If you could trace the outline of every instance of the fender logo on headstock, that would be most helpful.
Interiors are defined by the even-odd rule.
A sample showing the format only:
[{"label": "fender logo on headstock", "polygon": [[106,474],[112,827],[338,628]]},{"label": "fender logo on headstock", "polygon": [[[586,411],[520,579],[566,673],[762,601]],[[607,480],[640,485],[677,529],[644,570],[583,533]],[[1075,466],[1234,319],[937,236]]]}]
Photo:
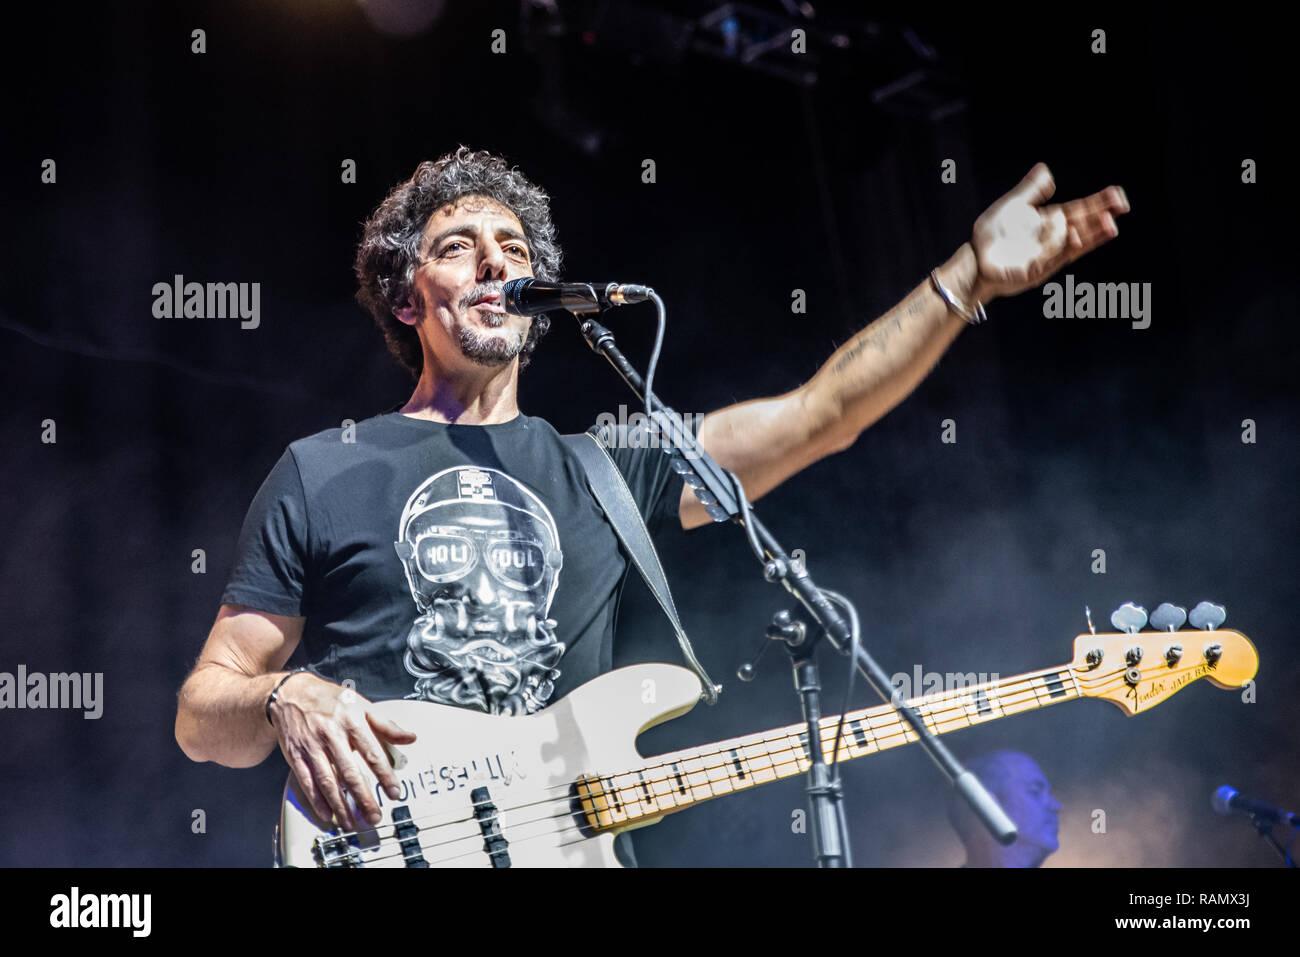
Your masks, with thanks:
[{"label": "fender logo on headstock", "polygon": [[1139,692],[1141,686],[1130,688],[1126,696],[1135,697],[1135,704],[1144,704],[1162,699],[1175,692],[1191,682],[1205,676],[1211,668],[1210,664],[1203,663],[1190,670],[1176,676],[1151,680],[1147,685],[1146,689]]}]

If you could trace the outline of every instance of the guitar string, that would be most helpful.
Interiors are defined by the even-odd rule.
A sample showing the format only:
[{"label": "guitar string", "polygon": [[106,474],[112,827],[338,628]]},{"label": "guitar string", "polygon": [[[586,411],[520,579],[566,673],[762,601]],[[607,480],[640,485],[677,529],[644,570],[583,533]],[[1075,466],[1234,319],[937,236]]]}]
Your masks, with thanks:
[{"label": "guitar string", "polygon": [[[563,818],[567,823],[557,829],[543,831],[538,834],[522,838],[514,838],[509,842],[512,845],[538,837],[567,832],[571,830],[582,835],[584,840],[596,834],[584,834],[581,826],[573,822],[575,815],[583,812],[575,812],[572,806],[575,800],[580,801],[584,799],[570,796],[567,791],[572,785],[559,785],[566,789],[566,796],[558,799],[547,799],[516,805],[503,809],[494,815],[484,816],[484,821],[495,821],[507,812],[532,807],[543,807],[556,804],[563,800],[565,806],[560,812],[519,821],[510,821],[505,825],[516,833],[532,825]],[[477,819],[468,818],[442,825],[419,827],[420,837],[455,824],[472,822],[472,830],[462,836],[426,844],[420,840],[421,850],[433,850],[446,845],[451,845],[469,840],[476,841],[476,846],[470,850],[451,857],[481,853],[483,836]],[[801,760],[806,764],[801,745],[797,755],[793,748],[788,748],[782,753],[791,755],[790,760],[773,761],[771,770],[790,764],[797,766]],[[399,851],[389,855],[377,855],[368,859],[367,863],[404,856],[404,852]],[[395,836],[380,838],[378,843],[397,841],[400,845],[400,839]],[[715,770],[725,767],[725,763],[713,766],[708,770]],[[660,809],[660,813],[668,813],[672,808]],[[453,859],[449,858],[435,858],[435,862]],[[598,834],[603,828],[590,828]],[[742,789],[733,788],[728,794]],[[645,804],[646,802],[638,799],[638,803]],[[646,814],[639,816],[647,817],[652,815]]]},{"label": "guitar string", "polygon": [[[552,820],[563,818],[564,822],[555,827],[522,837],[513,837],[507,847],[522,845],[535,840],[567,836],[572,833],[578,835],[577,841],[561,841],[555,846],[562,847],[580,843],[597,835],[584,833],[582,828],[573,821],[573,814],[566,812],[549,816]],[[448,846],[468,840],[476,841],[475,846],[468,849],[440,857],[424,857],[426,863],[432,865],[443,864],[462,859],[469,859],[481,863],[484,852],[480,832],[440,843]],[[391,861],[395,863],[399,857],[404,861],[404,854],[391,854],[372,857],[365,863],[374,864]],[[526,825],[547,821],[547,817],[526,822],[509,822],[508,827],[517,833]],[[607,832],[608,828],[600,828],[596,833]],[[607,809],[596,813],[609,813]],[[439,845],[432,845],[430,849],[436,849]],[[1099,683],[1094,678],[1092,684]],[[795,764],[801,759],[795,758]],[[802,759],[805,765],[808,759]],[[672,809],[666,809],[665,814]]]},{"label": "guitar string", "polygon": [[[599,816],[603,814],[611,820],[612,824],[616,825],[620,823],[625,823],[618,820],[613,810],[612,803],[609,799],[609,790],[601,790],[593,794],[589,792],[582,800],[584,800],[592,805],[592,809],[586,813],[591,814],[596,814],[599,823]],[[789,764],[793,764],[797,767],[800,762],[807,764],[807,760],[801,741],[797,756],[792,747],[788,747],[774,754],[770,753],[766,757],[785,757],[794,755],[787,760],[771,761],[769,767],[760,768],[759,772],[771,771],[775,775],[777,769]],[[563,787],[567,790],[565,795],[561,800],[565,801],[566,806],[565,810],[555,815],[549,815],[550,818],[562,817],[567,818],[571,818],[575,812],[571,811],[575,799],[568,789],[573,785],[557,785],[552,788],[552,791],[556,787]],[[437,842],[429,847],[434,847],[453,844],[465,840],[473,840],[477,842],[482,832],[477,829],[478,821],[475,819],[473,828],[464,837],[458,838],[452,838],[445,841]],[[665,814],[671,812],[674,808],[661,808],[655,807],[648,813],[634,814],[620,810],[618,813],[624,814],[624,821],[628,821],[635,820],[641,817],[648,817],[657,812],[661,814]],[[620,803],[649,805],[649,803],[641,798],[636,792],[636,784],[622,785],[618,785],[614,782],[610,790],[617,790],[621,792],[630,791],[637,796],[634,802],[620,802]],[[544,805],[547,803],[554,803],[554,801],[548,802],[544,800],[514,806],[505,809],[496,816],[489,815],[484,817],[484,821],[493,820],[505,811],[531,806]],[[422,832],[431,833],[442,827],[448,826],[455,823],[468,823],[470,818],[462,818],[455,822],[448,822],[442,825],[427,825],[420,829]],[[517,831],[521,828],[547,819],[547,817],[531,819],[527,821],[514,822],[510,822],[509,827]],[[842,760],[846,760],[863,756],[862,754],[854,755],[851,753],[852,749],[842,747],[840,752],[844,755]],[[691,784],[692,791],[705,784],[709,785],[712,792],[714,783],[721,783],[721,781],[715,782],[710,779],[706,776],[706,780],[698,784]],[[1032,682],[1027,682],[1022,679],[1018,679],[1015,683],[1017,685],[1030,684],[1031,688],[1037,698],[1038,689],[1032,688]],[[378,843],[389,842],[396,840],[400,845],[400,839],[394,837],[390,838],[380,838]],[[705,770],[717,770],[725,766],[725,762],[721,765],[705,766]],[[896,731],[886,737],[893,738],[906,733],[901,731]],[[734,793],[738,788],[733,787],[721,792],[721,794]],[[1099,684],[1096,677],[1087,680],[1090,685],[1094,685]],[[597,806],[597,800],[604,799],[605,803],[604,808]],[[822,730],[824,738],[831,729],[823,726]],[[666,783],[667,778],[654,780],[653,783]],[[382,859],[379,857],[373,857],[369,859],[373,862]],[[701,771],[688,771],[688,774],[696,774],[701,773]],[[623,775],[609,775],[612,780]],[[1008,700],[1008,705],[1013,705],[1018,702]],[[723,753],[719,751],[711,752],[712,755],[717,755]],[[877,750],[886,750],[878,744],[877,742]],[[576,825],[571,825],[574,830],[581,831]],[[477,848],[469,853],[479,853]],[[721,795],[715,793],[708,796],[710,797]],[[1012,695],[1006,695],[1002,697],[1009,699]],[[1049,670],[1044,674],[1052,674],[1053,672]],[[878,742],[881,740],[881,736],[877,735]],[[898,742],[889,746],[897,746]],[[931,718],[936,717],[932,712]],[[1014,687],[1009,684],[1007,688]],[[751,777],[753,772],[753,768],[751,768]],[[622,774],[627,774],[630,772],[622,772]],[[962,716],[969,718],[969,715]],[[730,780],[729,773],[728,774],[728,780]],[[598,827],[597,830],[604,829]],[[1109,680],[1113,680],[1112,676]],[[523,840],[518,838],[515,840]],[[769,741],[774,740],[769,738]],[[950,711],[953,709],[946,709]]]},{"label": "guitar string", "polygon": [[[576,841],[560,842],[556,847],[562,847],[583,842],[593,836],[583,833],[582,828],[571,822],[571,815],[562,814],[553,816],[570,818],[569,822],[551,830],[538,833],[515,839],[510,842],[510,846],[549,837],[564,836],[571,832],[577,833],[579,837]],[[467,851],[439,858],[426,859],[426,863],[435,864],[443,864],[451,861],[468,857],[472,859],[483,853],[483,849],[478,846]],[[1099,682],[1096,677],[1089,679],[1088,683],[1093,686],[1114,683],[1114,676],[1110,676]],[[511,822],[510,827],[516,829],[522,826]],[[481,835],[471,835],[469,839],[475,839]],[[1048,670],[1048,674],[1053,673]],[[602,831],[607,830],[602,827]],[[821,729],[825,731],[830,729]]]},{"label": "guitar string", "polygon": [[[578,835],[576,840],[558,842],[554,847],[563,847],[581,844],[598,835],[586,835],[577,825],[569,824],[554,829],[511,841],[510,848],[544,838],[564,837],[571,833]],[[432,865],[445,865],[453,861],[464,859],[475,860],[480,866],[484,866],[482,857],[484,850],[481,844],[469,850],[444,857],[431,859],[425,858],[426,863]],[[390,855],[383,857],[369,859],[364,863],[368,866],[381,862],[393,862],[390,866],[396,866],[397,858],[402,858],[403,862],[402,866],[406,866],[402,855]]]},{"label": "guitar string", "polygon": [[[573,795],[571,789],[576,782],[552,786],[546,790],[566,789],[563,797],[527,802],[498,810],[496,814],[483,816],[482,822],[495,821],[506,812],[547,805],[563,801],[565,808],[556,814],[520,821],[509,822],[507,826],[517,833],[523,828],[546,821],[562,818],[569,822],[560,827],[525,837],[517,837],[510,843],[515,844],[539,838],[572,832],[582,835],[580,840],[587,840],[590,835],[583,833],[583,829],[571,821],[576,814],[595,815],[599,826],[602,815],[612,823],[592,829],[599,833],[610,826],[672,811],[675,807],[661,808],[655,807],[648,813],[630,813],[631,809],[618,812],[624,815],[624,821],[618,821],[610,797],[610,791],[630,792],[636,796],[635,801],[620,800],[621,807],[636,804],[650,806],[650,802],[641,798],[638,788],[640,782],[626,785],[617,785],[617,779],[637,772],[620,772],[614,774],[597,776],[602,779],[609,778],[611,787],[581,796]],[[417,826],[418,835],[438,836],[433,832],[459,824],[471,825],[469,832],[463,836],[427,844],[416,838],[422,850],[431,850],[467,841],[476,841],[476,846],[469,851],[448,857],[434,858],[432,863],[440,863],[469,855],[482,854],[480,820],[472,817],[462,817],[458,819],[438,824]],[[786,742],[787,747],[761,756],[771,758],[769,766],[758,768],[759,773],[772,772],[775,780],[780,778],[777,770],[791,764],[796,765],[809,763],[801,739],[797,754],[794,747],[789,745],[791,735],[787,733],[762,739],[762,743]],[[998,696],[1010,707],[1026,699],[1026,688],[1037,700],[1041,689],[1033,687],[1033,680],[1049,674],[1060,674],[1064,669],[1044,669],[1041,673],[1019,677],[1013,682],[997,686],[1008,693]],[[882,736],[878,732],[885,729],[873,729],[873,741],[878,751],[888,750],[881,743],[899,735],[916,734],[909,728],[903,729],[901,720],[891,723],[891,728],[900,728]],[[703,782],[690,784],[692,794],[698,788],[707,784],[712,792],[715,782],[708,778],[707,772],[726,768],[728,763],[724,760],[720,765],[705,765],[699,770],[687,771],[688,776],[706,773],[706,778]],[[395,836],[378,838],[377,844],[397,843],[400,850],[390,855],[374,855],[366,861],[372,863],[406,857],[400,848],[401,839]],[[1101,676],[1084,674],[1084,683],[1096,690],[1095,685],[1113,683],[1118,675],[1122,677],[1122,671]],[[939,698],[932,700],[931,705],[941,703],[955,696],[973,701],[970,687],[947,692]],[[940,711],[932,710],[923,716],[932,720],[936,726],[945,722],[943,716],[959,709],[947,708]],[[829,722],[830,727],[820,727],[823,739],[833,733],[838,716],[823,720],[823,725]],[[863,752],[854,756],[851,745],[841,744],[841,761],[863,756]],[[716,757],[737,749],[724,749],[697,755],[695,758]],[[573,811],[574,802],[581,804],[585,803],[591,805],[590,811]],[[669,777],[645,779],[648,784],[668,783]],[[711,793],[709,798],[746,789],[733,787],[719,793]],[[589,788],[597,777],[592,775],[583,781]],[[963,717],[970,718],[964,704],[959,706]],[[436,815],[424,815],[419,820],[426,820]],[[354,836],[354,831],[336,837]],[[754,769],[749,768],[752,781]],[[747,762],[758,759],[747,757]],[[597,806],[603,799],[604,807]],[[900,746],[896,742],[888,747]],[[669,767],[666,763],[658,767]],[[727,781],[731,780],[729,771]],[[1014,700],[1018,695],[1021,700]]]},{"label": "guitar string", "polygon": [[[661,768],[666,772],[672,769],[672,765],[694,760],[704,761],[709,758],[730,755],[730,751],[746,749],[761,745],[766,746],[785,744],[784,748],[777,750],[766,749],[768,755],[783,754],[793,751],[792,738],[799,740],[799,750],[803,751],[803,739],[806,734],[801,725],[793,725],[792,728],[801,728],[797,733],[781,729],[778,733],[760,732],[764,737],[745,742],[746,736],[732,740],[738,743],[731,747],[722,747],[714,750],[689,753],[694,750],[689,748],[656,757],[670,758],[675,754],[686,755],[675,761],[661,761],[656,764],[643,766],[640,771],[651,771]],[[1026,700],[1027,691],[1038,698],[1038,694],[1033,687],[1033,680],[1049,674],[1059,674],[1063,669],[1056,668],[1020,676],[1000,686],[1005,692],[997,696],[997,700],[1011,707]],[[964,716],[967,705],[956,699],[966,698],[973,703],[972,688],[964,688],[942,693],[929,701],[928,706],[932,709],[939,704],[953,702],[956,706],[937,711],[931,709],[925,717],[933,718],[937,723],[956,719],[947,717],[959,710]],[[887,740],[907,733],[916,734],[891,710],[878,713],[875,718],[888,716],[894,719],[889,724],[871,727],[872,716],[864,713],[863,717],[855,720],[866,720],[864,731],[874,743],[882,739]],[[563,800],[570,800],[572,787],[581,781],[602,778],[612,779],[636,774],[638,769],[634,769],[606,774],[587,773],[578,775],[575,780],[550,786],[534,793],[544,793],[548,791],[564,790]],[[821,737],[824,748],[834,729],[834,722],[838,721],[839,716],[832,716],[821,720]],[[729,762],[725,760],[718,764],[704,764],[702,768],[686,771],[687,776],[725,768]],[[433,825],[421,824],[438,814],[432,813],[409,819],[423,828],[444,826],[440,824]],[[544,798],[540,800],[507,807],[501,811],[520,809],[556,799]],[[449,825],[476,820],[472,814],[451,819],[442,823]],[[657,778],[643,778],[646,784],[668,783],[673,774]],[[642,778],[635,782],[620,786],[618,790],[631,790],[640,786]],[[359,832],[349,831],[335,836],[346,837],[357,836]],[[745,758],[746,762],[757,758]],[[846,750],[841,744],[841,753]],[[869,711],[879,707],[874,705]],[[889,744],[893,748],[899,744]],[[1108,675],[1107,681],[1114,676]]]},{"label": "guitar string", "polygon": [[[584,833],[582,828],[573,822],[573,814],[567,809],[558,814],[547,817],[534,819],[524,822],[510,822],[508,826],[517,834],[523,827],[550,819],[563,818],[568,821],[558,827],[523,837],[517,836],[510,841],[509,847],[548,837],[562,836],[572,832],[579,835],[577,841],[563,842],[556,846],[566,846],[584,841],[596,835]],[[457,838],[429,845],[428,849],[432,850],[444,845],[448,846],[468,840],[476,841],[475,846],[468,850],[442,857],[424,858],[426,863],[441,864],[461,858],[473,858],[483,853],[480,831],[476,831],[461,838]],[[404,853],[399,852],[394,854],[373,856],[365,862],[372,864],[404,858]],[[596,809],[595,814],[603,813],[613,818],[608,805],[604,810]],[[607,826],[595,829],[599,832],[609,830]],[[1094,685],[1099,683],[1095,678],[1089,682]],[[393,841],[397,838],[387,838],[380,841]],[[636,820],[630,814],[626,820]],[[664,809],[663,813],[667,813],[673,809]],[[735,788],[725,793],[734,793]],[[803,763],[807,764],[807,759],[803,758]],[[421,849],[425,850],[425,845],[421,844]],[[615,820],[614,824],[623,823]],[[796,765],[800,759],[796,758]],[[785,764],[791,762],[779,762]]]},{"label": "guitar string", "polygon": [[[611,787],[589,792],[580,798],[575,796],[571,790],[575,782],[553,786],[545,790],[565,789],[565,794],[557,799],[545,799],[506,807],[494,815],[487,815],[482,820],[486,822],[494,820],[505,812],[535,806],[540,806],[560,800],[564,802],[567,808],[558,815],[550,815],[568,817],[572,815],[572,806],[575,801],[588,803],[592,808],[585,813],[599,815],[603,814],[612,819],[614,824],[623,823],[617,820],[610,797],[611,790],[621,793],[630,792],[636,796],[634,801],[621,801],[620,804],[640,804],[649,806],[650,802],[643,800],[637,790],[637,783],[622,785],[617,784],[617,778],[629,775],[636,772],[620,772],[615,774],[599,776],[611,779]],[[771,760],[768,767],[759,768],[759,773],[771,771],[775,774],[776,770],[792,763],[797,767],[800,762],[807,764],[808,759],[800,739],[797,755],[790,741],[790,734],[762,739],[767,744],[784,740],[785,747],[775,751],[769,751],[764,757],[783,760]],[[726,768],[727,763],[725,759],[721,764],[710,765],[703,762],[703,758],[719,756],[727,752],[727,749],[699,753],[694,757],[701,760],[702,766],[699,770],[687,770],[688,776],[706,773],[705,781],[690,784],[692,792],[706,784],[712,792],[714,784],[721,784],[721,779],[715,781],[708,777],[707,772]],[[473,823],[473,829],[465,837],[437,843],[453,843],[457,840],[475,840],[481,836],[481,832],[478,828],[479,820],[471,817],[461,817],[457,819],[436,824],[426,824],[418,828],[422,832],[431,834],[439,829],[461,823]],[[1003,686],[1009,693],[1001,696],[1007,706],[1013,706],[1022,700],[1026,700],[1024,691],[1011,691],[1018,686],[1029,685],[1029,690],[1037,699],[1039,690],[1032,687],[1032,677],[1041,677],[1041,675],[1021,677],[1014,682]],[[894,742],[890,740],[911,733],[915,741],[915,732],[902,729],[899,722],[893,722],[889,735],[883,735],[879,733],[884,728],[876,729],[875,742],[877,750],[883,750],[900,745],[905,742]],[[657,813],[668,813],[675,809],[675,801],[674,806],[665,808],[654,807],[650,813],[632,814],[621,811],[617,812],[625,815],[625,820],[635,820],[640,817],[647,817]],[[932,711],[928,716],[937,724],[944,723],[943,715],[951,713],[954,709],[948,708],[941,712]],[[852,754],[852,748],[841,746],[841,761],[863,756],[862,752],[857,755]],[[837,717],[823,720],[832,723],[832,727],[821,727],[823,740],[833,731],[833,724]],[[511,828],[519,828],[546,818],[542,818],[521,822],[511,822]],[[665,777],[647,779],[647,783],[654,784],[667,783],[669,779]],[[591,788],[595,776],[588,776],[582,783]],[[1096,677],[1085,679],[1089,685],[1095,685],[1099,683]],[[738,788],[732,787],[720,792],[721,794],[734,793]],[[1059,674],[1060,670],[1047,669],[1042,674]],[[417,820],[426,821],[436,815],[424,815]],[[398,840],[399,844],[401,839],[393,838],[380,838],[379,842]],[[1104,682],[1114,681],[1114,675],[1103,678]],[[355,831],[337,836],[341,837],[354,836]],[[669,768],[670,764],[661,763],[659,767]],[[720,796],[719,793],[711,793],[708,797]],[[604,807],[598,806],[598,802],[603,799]],[[969,718],[962,706],[963,717]],[[726,780],[732,780],[728,771]],[[961,697],[961,691],[953,692]],[[747,758],[748,762],[758,758]],[[753,767],[749,769],[753,777]],[[668,795],[659,795],[660,799]],[[1014,700],[1018,695],[1021,700]],[[413,823],[418,819],[411,819]]]}]

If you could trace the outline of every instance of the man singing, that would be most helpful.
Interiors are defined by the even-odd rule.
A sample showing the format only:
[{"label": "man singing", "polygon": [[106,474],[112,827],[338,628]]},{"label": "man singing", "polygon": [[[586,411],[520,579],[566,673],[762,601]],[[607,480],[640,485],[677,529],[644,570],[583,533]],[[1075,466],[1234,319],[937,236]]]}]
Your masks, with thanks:
[{"label": "man singing", "polygon": [[[611,667],[614,612],[629,562],[585,481],[581,461],[548,423],[519,411],[516,383],[550,321],[507,314],[498,303],[504,282],[518,277],[557,280],[561,260],[546,194],[498,157],[463,147],[435,162],[424,162],[380,204],[366,225],[356,260],[360,300],[382,329],[391,352],[418,380],[407,402],[345,430],[333,429],[290,443],[253,500],[240,535],[236,559],[214,626],[179,696],[175,735],[187,757],[234,767],[256,766],[278,745],[318,816],[350,831],[382,819],[368,773],[396,799],[398,784],[382,744],[410,744],[416,736],[368,712],[371,701],[404,697],[504,714],[532,714]],[[1072,202],[1050,205],[1054,179],[1042,163],[976,220],[971,238],[904,299],[835,352],[809,381],[786,394],[730,406],[703,417],[697,440],[720,465],[736,473],[753,501],[819,459],[842,450],[914,389],[961,330],[993,299],[1035,287],[1068,263],[1117,235],[1115,217],[1130,208],[1118,186]],[[688,530],[711,520],[657,448],[610,449],[651,531],[675,521]],[[296,649],[306,670],[284,670]]]}]

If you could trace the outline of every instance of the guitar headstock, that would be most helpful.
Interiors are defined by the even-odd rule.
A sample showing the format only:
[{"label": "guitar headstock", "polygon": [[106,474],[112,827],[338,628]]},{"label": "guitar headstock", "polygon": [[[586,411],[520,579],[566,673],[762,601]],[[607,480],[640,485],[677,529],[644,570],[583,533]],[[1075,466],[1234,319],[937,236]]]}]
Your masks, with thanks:
[{"label": "guitar headstock", "polygon": [[[1239,689],[1258,672],[1258,653],[1249,639],[1238,631],[1220,628],[1227,616],[1222,606],[1202,601],[1189,614],[1183,609],[1164,602],[1148,617],[1144,608],[1128,602],[1112,614],[1111,621],[1118,633],[1079,635],[1075,641],[1072,667],[1081,695],[1109,699],[1130,714],[1145,711],[1202,677],[1223,689]],[[1188,621],[1193,627],[1181,627]]]}]

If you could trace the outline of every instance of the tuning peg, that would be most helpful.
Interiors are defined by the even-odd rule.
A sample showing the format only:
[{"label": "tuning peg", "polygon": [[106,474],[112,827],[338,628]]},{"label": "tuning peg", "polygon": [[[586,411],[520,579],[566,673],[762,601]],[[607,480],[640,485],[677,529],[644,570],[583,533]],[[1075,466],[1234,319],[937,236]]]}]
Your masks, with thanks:
[{"label": "tuning peg", "polygon": [[1154,628],[1172,632],[1181,627],[1187,621],[1187,611],[1183,608],[1166,602],[1159,605],[1150,616],[1150,623]]},{"label": "tuning peg", "polygon": [[1118,630],[1133,634],[1141,630],[1148,623],[1148,617],[1145,609],[1131,602],[1127,602],[1112,613],[1110,620],[1113,626]]},{"label": "tuning peg", "polygon": [[1206,601],[1202,601],[1193,608],[1187,618],[1194,627],[1206,630],[1214,630],[1221,626],[1226,619],[1226,611],[1224,606]]}]

